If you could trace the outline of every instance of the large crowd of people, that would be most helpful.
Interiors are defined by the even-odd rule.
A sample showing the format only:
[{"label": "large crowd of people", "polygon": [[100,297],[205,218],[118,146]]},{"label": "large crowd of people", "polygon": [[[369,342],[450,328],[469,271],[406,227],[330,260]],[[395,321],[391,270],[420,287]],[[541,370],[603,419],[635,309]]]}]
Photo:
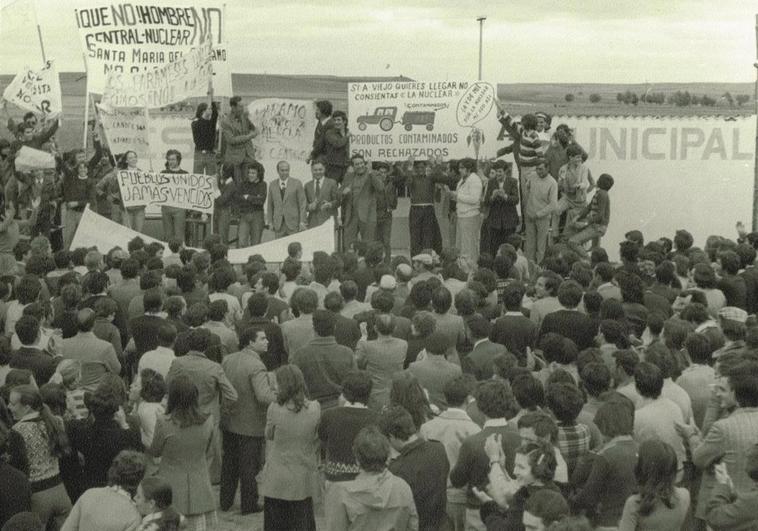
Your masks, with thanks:
[{"label": "large crowd of people", "polygon": [[[216,231],[197,248],[185,247],[184,212],[163,211],[166,245],[133,238],[124,249],[69,248],[70,235],[55,241],[57,190],[62,193],[64,236],[94,190],[102,190],[112,217],[141,231],[145,209],[123,210],[104,146],[89,163],[82,151],[61,157],[62,187],[54,171],[19,175],[8,162],[20,144],[43,147],[53,135],[26,121],[15,145],[2,145],[6,213],[0,226],[0,516],[1,530],[207,530],[220,528],[219,513],[262,514],[264,530],[315,530],[322,514],[327,530],[686,530],[758,529],[758,272],[755,267],[758,233],[711,237],[699,248],[685,229],[668,238],[630,230],[618,245],[617,264],[600,244],[610,217],[610,174],[593,179],[567,125],[549,135],[549,116],[525,115],[517,122],[502,108],[498,117],[511,133],[519,178],[505,162],[413,160],[400,164],[348,158],[346,117],[319,101],[310,183],[291,178],[287,161],[278,163],[279,178],[266,185],[250,141],[257,132],[236,98],[221,121],[227,147],[222,157]],[[253,253],[242,266],[228,262],[231,220],[238,219],[240,247],[257,242],[266,224],[281,237],[321,223],[334,216],[344,228],[344,248],[303,261],[302,245],[294,242],[276,262]],[[195,171],[216,171],[214,128],[203,122],[219,118],[215,104],[197,108]],[[410,195],[411,253],[393,253],[388,237],[399,190]],[[455,233],[442,236],[434,204],[444,196]],[[181,171],[181,152],[169,151],[166,171]],[[123,162],[136,169],[140,162],[129,152]]]}]

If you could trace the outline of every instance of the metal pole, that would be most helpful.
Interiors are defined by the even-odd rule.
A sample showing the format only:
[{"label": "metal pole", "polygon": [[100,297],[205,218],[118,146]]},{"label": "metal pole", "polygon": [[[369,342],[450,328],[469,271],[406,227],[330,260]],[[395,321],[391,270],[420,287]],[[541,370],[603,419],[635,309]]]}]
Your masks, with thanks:
[{"label": "metal pole", "polygon": [[46,57],[44,45],[43,41],[42,36],[41,28],[39,24],[37,24],[37,29],[38,37],[40,45],[43,62],[44,65],[46,62]]},{"label": "metal pole", "polygon": [[756,56],[757,62],[753,63],[756,70],[756,78],[754,90],[754,101],[756,124],[756,133],[754,157],[754,174],[753,207],[752,231],[758,231],[758,13],[755,17],[756,47]]},{"label": "metal pole", "polygon": [[484,16],[476,18],[479,23],[479,56],[478,75],[478,79],[481,80],[482,78],[482,63],[483,41],[483,24],[486,19]]}]

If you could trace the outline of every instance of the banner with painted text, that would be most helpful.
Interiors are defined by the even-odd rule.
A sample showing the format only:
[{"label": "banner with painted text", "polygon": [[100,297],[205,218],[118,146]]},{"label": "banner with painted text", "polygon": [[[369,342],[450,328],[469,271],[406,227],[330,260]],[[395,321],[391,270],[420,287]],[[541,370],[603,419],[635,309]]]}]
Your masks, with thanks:
[{"label": "banner with painted text", "polygon": [[111,153],[117,155],[130,151],[134,151],[140,160],[147,160],[150,155],[150,145],[148,125],[145,109],[141,108],[135,109],[123,109],[110,108],[98,105],[99,116]]},{"label": "banner with painted text", "polygon": [[693,234],[696,245],[702,247],[708,235],[717,234],[732,238],[736,236],[735,223],[742,220],[749,228],[752,215],[753,165],[756,133],[754,117],[725,118],[721,117],[577,117],[553,116],[552,124],[566,123],[575,130],[575,139],[588,153],[588,165],[596,179],[603,172],[613,176],[615,183],[610,191],[611,219],[602,244],[612,256],[617,257],[618,245],[629,230],[638,229],[650,240],[665,236],[672,239],[676,230],[685,228]]},{"label": "banner with painted text", "polygon": [[[287,246],[295,240],[302,244],[302,261],[311,262],[315,251],[323,251],[330,254],[335,251],[334,228],[333,218],[326,222],[318,227],[297,233],[287,237],[262,243],[258,245],[239,249],[230,249],[228,255],[229,262],[233,264],[247,264],[248,257],[258,253],[268,262],[274,263],[283,261],[287,256]],[[138,236],[146,243],[159,242],[161,241],[121,225],[92,211],[87,206],[78,225],[70,248],[85,248],[96,247],[103,255],[114,247],[119,246],[125,250],[130,240]],[[172,254],[166,243],[162,242],[164,246],[164,257]]]},{"label": "banner with painted text", "polygon": [[[176,61],[202,42],[204,35],[210,33],[213,47],[225,45],[226,37],[223,33],[223,9],[220,4],[208,1],[187,3],[156,0],[158,2],[125,2],[113,1],[99,2],[75,10],[74,14],[87,66],[88,92],[102,94],[105,89],[108,72],[132,73],[150,71]],[[215,91],[216,96],[232,97],[231,83],[223,82]]]},{"label": "banner with painted text", "polygon": [[114,108],[129,107],[137,107],[156,109],[194,97],[201,97],[208,94],[209,83],[213,75],[210,40],[206,40],[173,62],[151,71],[128,73],[113,71],[108,73],[102,103]]},{"label": "banner with painted text", "polygon": [[277,161],[284,160],[290,164],[290,174],[304,182],[310,179],[310,170],[306,162],[311,152],[313,144],[313,137],[317,122],[312,100],[297,100],[277,98],[263,98],[252,101],[247,107],[250,119],[260,133],[252,140],[256,150],[256,158],[265,168],[267,182],[277,177],[276,167]]},{"label": "banner with painted text", "polygon": [[220,195],[215,177],[201,174],[181,173],[160,173],[135,170],[119,170],[116,175],[125,207],[158,205],[199,211],[208,214],[212,214],[214,200]]},{"label": "banner with painted text", "polygon": [[500,127],[496,118],[495,91],[491,84],[480,81],[404,81],[400,82],[352,82],[348,84],[348,111],[352,153],[359,153],[373,160],[402,161],[412,157],[419,159],[437,157],[457,159],[467,157],[479,159],[494,156]]},{"label": "banner with painted text", "polygon": [[48,60],[41,69],[26,68],[16,76],[3,93],[3,99],[27,111],[42,114],[47,118],[54,118],[62,113],[62,100],[60,82],[53,60]]}]

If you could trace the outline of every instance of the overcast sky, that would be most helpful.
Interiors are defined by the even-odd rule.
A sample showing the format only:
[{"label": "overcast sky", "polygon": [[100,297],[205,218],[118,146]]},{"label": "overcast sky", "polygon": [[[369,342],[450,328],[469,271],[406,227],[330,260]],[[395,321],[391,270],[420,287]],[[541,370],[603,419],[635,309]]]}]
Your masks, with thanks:
[{"label": "overcast sky", "polygon": [[[711,81],[716,82],[749,82],[755,80],[755,3],[748,0],[513,0],[314,0],[297,2],[292,0],[228,0],[227,5],[227,30],[230,58],[235,72],[282,74],[373,75],[404,75],[418,79],[475,78],[477,74],[479,29],[476,16],[487,16],[484,28],[484,78],[493,82],[595,82],[622,83]],[[98,0],[37,0],[37,12],[48,57],[56,58],[59,71],[83,71],[83,59],[72,10],[77,7],[102,3]],[[34,27],[27,27],[0,34],[0,73],[14,73],[25,65],[41,61]],[[155,0],[159,4],[177,5],[191,2]],[[205,0],[206,6],[222,3]]]}]

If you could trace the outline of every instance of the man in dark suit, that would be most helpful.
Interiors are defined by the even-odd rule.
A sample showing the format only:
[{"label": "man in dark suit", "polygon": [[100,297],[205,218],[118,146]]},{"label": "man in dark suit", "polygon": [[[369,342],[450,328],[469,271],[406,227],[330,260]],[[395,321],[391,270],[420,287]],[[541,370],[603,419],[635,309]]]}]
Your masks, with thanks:
[{"label": "man in dark suit", "polygon": [[583,294],[581,286],[573,280],[567,280],[560,285],[558,291],[558,302],[562,305],[563,309],[550,313],[543,319],[540,330],[540,337],[551,332],[559,334],[573,341],[580,351],[594,346],[594,340],[597,333],[597,326],[591,318],[577,310]]},{"label": "man in dark suit", "polygon": [[480,315],[476,315],[467,321],[467,325],[470,331],[475,343],[472,351],[461,360],[462,368],[475,376],[477,380],[486,380],[492,378],[494,360],[507,352],[506,348],[502,345],[497,343],[493,343],[488,337],[491,331],[491,326],[489,321]]},{"label": "man in dark suit", "polygon": [[450,465],[443,443],[436,441],[428,441],[418,435],[418,429],[408,411],[396,405],[383,412],[379,422],[381,429],[389,439],[391,445],[399,454],[389,465],[390,472],[406,481],[411,489],[418,513],[418,531],[443,530],[446,526],[447,482]]},{"label": "man in dark suit", "polygon": [[324,299],[324,307],[335,315],[335,330],[334,335],[337,343],[347,347],[354,351],[361,336],[361,332],[359,324],[355,319],[341,315],[340,313],[344,306],[344,300],[341,294],[337,292],[328,292]]},{"label": "man in dark suit", "polygon": [[58,360],[54,360],[50,355],[37,347],[37,343],[39,339],[39,323],[37,319],[30,315],[24,315],[15,323],[15,330],[22,345],[10,358],[9,365],[12,369],[23,369],[31,371],[34,376],[35,382],[40,386],[48,382],[55,371]]},{"label": "man in dark suit", "polygon": [[147,291],[143,298],[145,310],[145,314],[131,319],[129,323],[129,327],[135,348],[134,358],[129,363],[130,367],[136,368],[137,363],[143,354],[158,347],[158,334],[160,327],[167,322],[160,314],[162,307],[163,297],[159,288],[154,288]]},{"label": "man in dark suit", "polygon": [[268,224],[275,232],[277,239],[297,232],[306,228],[306,208],[307,202],[302,183],[298,179],[290,178],[290,165],[285,161],[280,161],[277,165],[277,171],[279,175],[279,179],[272,181],[269,185],[267,200],[267,216]]},{"label": "man in dark suit", "polygon": [[537,326],[521,312],[521,304],[525,290],[519,282],[514,282],[505,287],[502,297],[506,312],[502,317],[498,318],[493,326],[489,337],[492,342],[502,344],[520,360],[527,360],[527,348],[533,348],[538,334]]},{"label": "man in dark suit", "polygon": [[484,207],[488,211],[485,222],[486,230],[486,246],[483,250],[495,255],[501,244],[505,243],[508,236],[514,232],[518,226],[519,218],[516,208],[519,202],[518,181],[511,176],[511,164],[501,160],[494,162],[495,178],[488,181],[484,197]]},{"label": "man in dark suit", "polygon": [[337,183],[341,183],[349,163],[349,133],[347,129],[347,115],[341,111],[335,111],[332,116],[323,126],[317,139],[314,139],[314,148],[313,153],[317,155],[312,160],[322,160],[325,165],[326,177],[334,179]]},{"label": "man in dark suit", "polygon": [[316,128],[314,132],[313,149],[309,157],[305,162],[309,163],[324,155],[323,149],[324,147],[322,139],[326,130],[327,126],[333,126],[332,118],[333,107],[330,101],[324,100],[317,100],[314,105],[317,122]]},{"label": "man in dark suit", "polygon": [[331,178],[325,177],[325,164],[320,160],[314,160],[311,164],[311,168],[313,180],[305,184],[305,189],[307,217],[307,222],[308,228],[313,228],[322,224],[331,216],[334,216],[336,222],[336,212],[339,205],[339,194],[337,188],[337,182]]},{"label": "man in dark suit", "polygon": [[370,170],[362,155],[356,154],[351,159],[353,171],[347,173],[342,183],[341,190],[345,224],[344,237],[344,245],[347,250],[353,241],[357,240],[359,235],[362,241],[373,241],[375,237],[377,220],[377,195],[384,191],[384,185],[380,173]]},{"label": "man in dark suit", "polygon": [[270,297],[267,293],[258,291],[252,294],[247,301],[247,308],[246,315],[248,314],[239,325],[239,333],[241,338],[245,330],[251,327],[259,327],[264,330],[267,341],[267,350],[260,353],[260,357],[265,366],[267,371],[272,371],[276,369],[280,366],[287,363],[287,354],[284,347],[284,342],[282,332],[280,326],[269,318],[266,315]]}]

